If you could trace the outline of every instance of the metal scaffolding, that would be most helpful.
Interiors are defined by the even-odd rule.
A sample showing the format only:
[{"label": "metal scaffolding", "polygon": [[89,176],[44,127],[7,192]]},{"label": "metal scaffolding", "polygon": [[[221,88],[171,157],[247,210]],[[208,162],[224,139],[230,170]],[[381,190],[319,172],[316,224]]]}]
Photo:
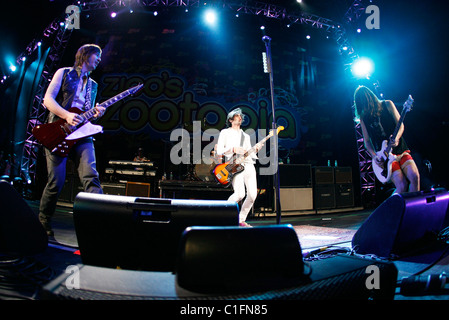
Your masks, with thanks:
[{"label": "metal scaffolding", "polygon": [[[28,185],[36,180],[37,168],[37,161],[40,149],[40,145],[33,136],[32,131],[34,127],[45,122],[47,111],[43,104],[43,100],[47,87],[57,68],[60,58],[62,57],[71,35],[73,29],[67,29],[64,23],[65,19],[54,19],[42,33],[42,37],[49,39],[54,38],[49,50],[42,72],[33,100],[26,129],[26,134],[21,162],[20,171],[21,176]],[[32,45],[38,41],[33,40],[30,45]]]}]

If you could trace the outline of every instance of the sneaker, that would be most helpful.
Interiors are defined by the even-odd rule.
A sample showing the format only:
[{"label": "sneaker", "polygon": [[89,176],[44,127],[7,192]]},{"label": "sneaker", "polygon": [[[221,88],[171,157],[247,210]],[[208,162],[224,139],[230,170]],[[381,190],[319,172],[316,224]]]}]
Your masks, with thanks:
[{"label": "sneaker", "polygon": [[240,221],[239,226],[244,227],[253,227],[251,225],[245,222],[241,222]]}]

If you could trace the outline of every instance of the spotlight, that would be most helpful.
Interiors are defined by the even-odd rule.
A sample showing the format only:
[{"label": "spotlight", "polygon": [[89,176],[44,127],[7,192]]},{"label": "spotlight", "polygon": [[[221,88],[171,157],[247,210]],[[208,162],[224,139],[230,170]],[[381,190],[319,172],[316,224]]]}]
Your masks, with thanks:
[{"label": "spotlight", "polygon": [[115,12],[113,12],[110,14],[111,18],[115,18],[117,15],[117,13]]},{"label": "spotlight", "polygon": [[159,15],[158,14],[158,12],[156,11],[152,14],[155,16]]},{"label": "spotlight", "polygon": [[312,36],[308,35],[307,34],[306,39],[311,39],[311,37]]},{"label": "spotlight", "polygon": [[214,26],[216,24],[217,20],[217,16],[215,11],[210,9],[206,11],[205,14],[204,18],[206,23],[209,25]]},{"label": "spotlight", "polygon": [[372,60],[363,57],[353,62],[351,69],[351,71],[354,76],[358,78],[369,78],[374,70],[374,65],[372,61]]},{"label": "spotlight", "polygon": [[37,44],[38,48],[39,47],[43,44],[42,43],[40,40]]},{"label": "spotlight", "polygon": [[17,68],[16,67],[15,65],[10,65],[9,69],[13,72],[15,72]]}]

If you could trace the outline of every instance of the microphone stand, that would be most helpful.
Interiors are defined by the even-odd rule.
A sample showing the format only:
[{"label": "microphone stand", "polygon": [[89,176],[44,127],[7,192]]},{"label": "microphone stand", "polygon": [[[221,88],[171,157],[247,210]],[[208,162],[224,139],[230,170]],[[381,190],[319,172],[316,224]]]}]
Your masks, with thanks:
[{"label": "microphone stand", "polygon": [[266,35],[262,37],[262,41],[265,43],[266,51],[262,53],[263,57],[264,65],[264,72],[269,74],[270,85],[271,93],[272,117],[272,126],[274,142],[274,160],[275,172],[273,178],[274,190],[275,188],[276,223],[280,225],[281,215],[280,193],[279,186],[279,177],[278,154],[278,138],[276,124],[275,112],[274,93],[273,74],[272,69],[271,50],[270,46],[271,38]]}]

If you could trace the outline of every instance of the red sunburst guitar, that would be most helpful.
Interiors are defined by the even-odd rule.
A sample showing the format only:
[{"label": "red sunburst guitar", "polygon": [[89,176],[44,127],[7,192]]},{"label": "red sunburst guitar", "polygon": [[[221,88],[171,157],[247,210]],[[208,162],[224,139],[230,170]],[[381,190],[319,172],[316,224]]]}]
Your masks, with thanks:
[{"label": "red sunburst guitar", "polygon": [[396,158],[391,152],[392,148],[392,144],[395,140],[398,132],[404,120],[406,113],[410,111],[414,101],[411,95],[409,95],[403,106],[403,109],[399,120],[391,137],[391,141],[384,140],[380,151],[376,152],[378,160],[381,160],[381,165],[379,165],[374,161],[372,162],[373,170],[378,180],[383,184],[387,183],[390,180],[392,171],[392,163]]},{"label": "red sunburst guitar", "polygon": [[[83,113],[80,109],[73,107],[67,111],[79,114],[83,117],[83,122],[76,126],[69,125],[64,119],[60,119],[54,122],[39,125],[33,128],[32,132],[37,141],[50,150],[54,154],[61,156],[66,157],[75,143],[80,139],[85,137],[92,136],[98,133],[102,132],[103,128],[99,125],[95,125],[90,122],[90,120],[96,113],[95,107]],[[131,88],[130,88],[98,105],[105,108],[121,100],[129,95],[134,94],[142,88],[144,84],[140,84]]]},{"label": "red sunburst guitar", "polygon": [[[243,171],[244,167],[241,163],[250,155],[258,150],[263,144],[263,143],[274,135],[274,133],[272,129],[269,134],[264,138],[245,153],[242,155],[238,155],[234,154],[229,161],[218,165],[212,170],[212,174],[219,183],[225,186],[229,186],[232,179],[235,175]],[[278,135],[280,131],[284,130],[284,126],[279,126],[276,130]]]}]

